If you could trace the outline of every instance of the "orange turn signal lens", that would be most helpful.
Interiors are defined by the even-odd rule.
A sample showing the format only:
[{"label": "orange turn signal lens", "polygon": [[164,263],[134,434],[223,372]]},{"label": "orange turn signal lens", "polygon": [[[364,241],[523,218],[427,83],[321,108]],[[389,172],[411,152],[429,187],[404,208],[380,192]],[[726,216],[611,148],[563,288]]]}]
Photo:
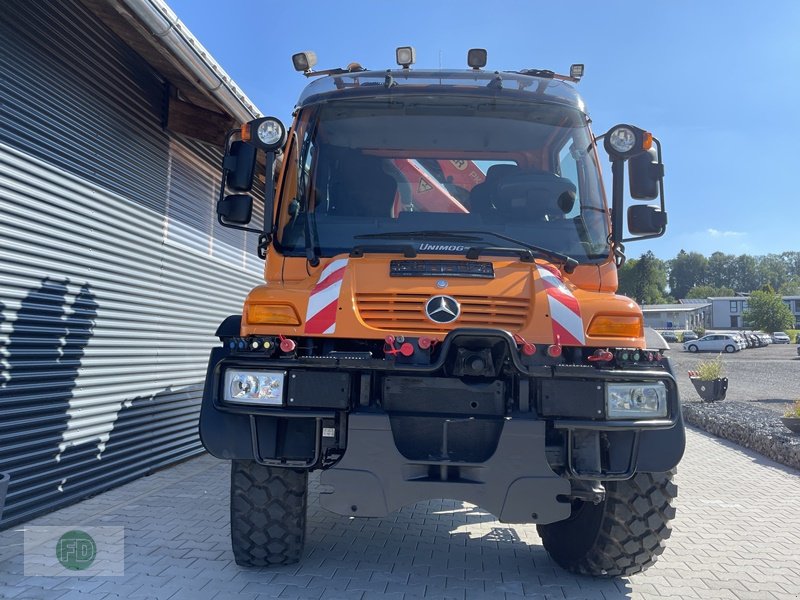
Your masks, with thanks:
[{"label": "orange turn signal lens", "polygon": [[245,123],[241,125],[240,133],[242,141],[247,142],[251,141],[252,137],[251,134],[251,130],[250,123]]},{"label": "orange turn signal lens", "polygon": [[643,337],[643,324],[641,316],[621,316],[597,315],[591,322],[588,329],[588,335],[594,337]]},{"label": "orange turn signal lens", "polygon": [[247,322],[251,324],[268,324],[298,326],[301,323],[293,306],[287,305],[282,305],[260,304],[248,306],[247,313]]},{"label": "orange turn signal lens", "polygon": [[643,132],[642,145],[642,150],[649,150],[652,146],[653,141],[653,137],[652,133],[648,132]]}]

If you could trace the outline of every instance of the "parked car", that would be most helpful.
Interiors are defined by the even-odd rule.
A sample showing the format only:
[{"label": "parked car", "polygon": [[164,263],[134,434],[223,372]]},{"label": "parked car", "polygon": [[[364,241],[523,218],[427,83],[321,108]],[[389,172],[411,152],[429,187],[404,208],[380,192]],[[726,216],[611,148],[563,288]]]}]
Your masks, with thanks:
[{"label": "parked car", "polygon": [[683,342],[683,349],[690,352],[708,351],[715,352],[725,352],[732,353],[742,350],[744,346],[744,342],[736,337],[732,334],[710,334],[697,339]]},{"label": "parked car", "polygon": [[682,340],[685,342],[693,340],[697,340],[699,336],[693,331],[689,330],[686,330],[682,332]]},{"label": "parked car", "polygon": [[753,346],[749,346],[745,334],[739,332],[735,332],[731,335],[740,343],[740,349],[746,349]]},{"label": "parked car", "polygon": [[767,346],[773,343],[772,337],[769,335],[765,333],[760,333],[758,334],[757,334]]},{"label": "parked car", "polygon": [[666,342],[676,343],[679,341],[677,336],[674,331],[659,331],[660,335],[663,337]]},{"label": "parked car", "polygon": [[788,335],[784,332],[774,332],[772,335],[773,342],[782,344],[785,343],[787,344],[790,343],[790,339]]}]

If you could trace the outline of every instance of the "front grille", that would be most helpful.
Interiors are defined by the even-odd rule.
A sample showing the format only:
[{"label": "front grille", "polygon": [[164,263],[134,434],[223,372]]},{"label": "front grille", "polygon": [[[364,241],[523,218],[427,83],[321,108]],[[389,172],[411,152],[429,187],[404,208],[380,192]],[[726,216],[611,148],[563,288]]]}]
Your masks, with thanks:
[{"label": "front grille", "polygon": [[455,322],[447,324],[437,324],[428,319],[424,311],[425,304],[432,296],[423,294],[406,294],[362,293],[356,295],[357,310],[364,323],[371,328],[387,331],[411,331],[423,333],[442,332],[458,327],[485,327],[498,328],[514,332],[520,330],[527,320],[530,304],[528,300],[523,298],[514,298],[459,295],[453,296],[461,306],[461,315]]}]

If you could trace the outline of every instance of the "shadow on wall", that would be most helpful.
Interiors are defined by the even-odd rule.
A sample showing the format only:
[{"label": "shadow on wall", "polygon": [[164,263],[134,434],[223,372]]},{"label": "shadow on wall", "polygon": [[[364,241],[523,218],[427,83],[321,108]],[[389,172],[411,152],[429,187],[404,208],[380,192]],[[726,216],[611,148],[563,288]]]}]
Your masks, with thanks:
[{"label": "shadow on wall", "polygon": [[22,301],[14,319],[10,319],[4,306],[2,320],[12,322],[7,344],[0,351],[6,366],[0,389],[0,437],[4,442],[0,448],[0,470],[11,473],[11,482],[3,516],[5,521],[21,511],[26,513],[34,505],[50,505],[53,500],[49,495],[58,495],[58,488],[70,461],[58,460],[59,446],[67,429],[69,405],[87,344],[92,335],[98,306],[89,284],[83,284],[73,299],[69,290],[70,280],[45,277],[37,288],[31,289]]},{"label": "shadow on wall", "polygon": [[90,285],[86,282],[78,288],[68,280],[46,277],[38,287],[29,291],[15,313],[0,303],[0,331],[9,331],[6,344],[0,346],[0,472],[10,472],[11,480],[0,529],[79,500],[200,452],[196,434],[198,406],[202,383],[124,399],[119,392],[100,396],[87,394],[74,401],[77,381],[89,342],[94,333],[99,305]]}]

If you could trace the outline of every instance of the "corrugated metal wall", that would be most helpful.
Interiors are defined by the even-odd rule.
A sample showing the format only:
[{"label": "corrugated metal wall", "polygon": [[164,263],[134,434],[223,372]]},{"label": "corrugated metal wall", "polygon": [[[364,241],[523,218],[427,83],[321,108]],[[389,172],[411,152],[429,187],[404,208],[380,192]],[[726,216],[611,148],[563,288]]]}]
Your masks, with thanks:
[{"label": "corrugated metal wall", "polygon": [[4,0],[0,28],[0,228],[0,471],[10,471],[12,478],[1,527],[24,521],[39,513],[64,505],[201,451],[196,426],[207,352],[216,341],[212,334],[222,318],[239,311],[245,292],[260,280],[257,261],[243,254],[244,239],[216,231],[213,219],[214,176],[219,159],[218,150],[163,132],[161,125],[163,82],[144,62],[75,1]]}]

